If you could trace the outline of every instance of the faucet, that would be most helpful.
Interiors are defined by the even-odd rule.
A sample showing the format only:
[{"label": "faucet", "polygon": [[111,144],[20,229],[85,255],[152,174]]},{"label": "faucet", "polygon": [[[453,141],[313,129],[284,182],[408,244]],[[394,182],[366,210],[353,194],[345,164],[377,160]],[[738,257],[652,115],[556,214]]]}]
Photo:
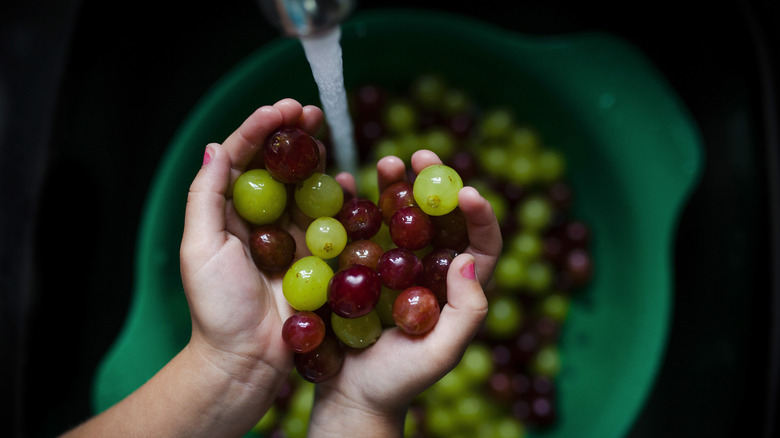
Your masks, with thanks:
[{"label": "faucet", "polygon": [[270,22],[281,29],[284,35],[298,37],[310,37],[326,31],[340,24],[354,8],[356,0],[258,0],[262,11]]}]

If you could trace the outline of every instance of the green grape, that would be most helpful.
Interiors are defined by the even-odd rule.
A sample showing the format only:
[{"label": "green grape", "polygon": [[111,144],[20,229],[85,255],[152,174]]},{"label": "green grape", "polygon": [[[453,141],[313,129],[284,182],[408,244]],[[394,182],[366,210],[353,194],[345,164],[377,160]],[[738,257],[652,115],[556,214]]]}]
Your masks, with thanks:
[{"label": "green grape", "polygon": [[537,160],[537,176],[542,182],[549,183],[562,179],[565,172],[565,157],[558,151],[550,149],[545,149],[538,154]]},{"label": "green grape", "polygon": [[392,240],[389,230],[389,228],[387,224],[383,222],[380,227],[379,231],[375,235],[368,240],[370,240],[376,243],[385,251],[397,247]]},{"label": "green grape", "polygon": [[409,132],[415,130],[417,126],[418,116],[417,111],[411,103],[401,98],[389,103],[385,109],[383,115],[383,122],[388,132],[397,133]]},{"label": "green grape", "polygon": [[479,193],[487,200],[491,206],[499,224],[503,224],[507,217],[507,211],[509,208],[509,203],[505,197],[493,191],[487,191],[489,192]]},{"label": "green grape", "polygon": [[336,180],[332,177],[326,174],[320,173],[315,173],[310,177],[296,185],[294,196],[296,203],[302,212],[307,216],[311,218],[328,217],[334,217],[340,210],[343,203],[343,190]]},{"label": "green grape", "polygon": [[489,308],[485,323],[488,333],[498,339],[505,339],[517,333],[523,321],[523,310],[519,302],[507,296],[499,296],[493,300]]},{"label": "green grape", "polygon": [[252,432],[259,434],[268,433],[278,419],[279,415],[279,409],[276,405],[272,405],[271,407],[255,425],[252,429]]},{"label": "green grape", "polygon": [[514,418],[507,416],[484,422],[479,428],[477,436],[484,438],[524,438],[526,435],[526,430],[522,422]]},{"label": "green grape", "polygon": [[298,384],[290,400],[288,409],[292,414],[307,418],[310,414],[315,394],[315,385],[309,382],[301,380]]},{"label": "green grape", "polygon": [[[455,400],[455,406],[458,416],[458,420],[462,427],[470,429],[476,429],[482,421],[490,416],[492,410],[490,405],[484,397],[477,394],[472,393]],[[474,436],[471,432],[468,436]]]},{"label": "green grape", "polygon": [[429,406],[428,406],[425,417],[425,428],[433,434],[433,436],[442,437],[448,437],[458,432],[459,425],[457,419],[458,413],[447,406],[440,404],[434,404]]},{"label": "green grape", "polygon": [[527,265],[526,271],[527,279],[526,283],[531,292],[538,295],[546,292],[551,288],[554,277],[554,269],[549,263],[539,260],[534,260]]},{"label": "green grape", "polygon": [[240,216],[253,224],[262,225],[270,223],[278,219],[285,210],[287,198],[287,192],[284,184],[274,179],[266,169],[254,169],[243,173],[236,180],[233,190],[233,201],[234,207]]},{"label": "green grape", "polygon": [[509,251],[504,254],[498,259],[494,272],[494,278],[498,286],[505,289],[514,289],[519,288],[525,285],[527,281],[527,261],[513,251]]},{"label": "green grape", "polygon": [[462,396],[469,391],[469,384],[468,380],[463,374],[462,370],[457,366],[440,379],[430,388],[426,391],[425,398],[432,404],[440,404],[445,402]]},{"label": "green grape", "polygon": [[392,156],[400,156],[402,153],[401,145],[396,137],[383,137],[377,141],[374,146],[374,156],[377,161],[383,157]]},{"label": "green grape", "polygon": [[478,190],[481,196],[487,200],[491,206],[498,223],[502,224],[506,219],[509,208],[509,203],[506,197],[492,189],[488,184],[481,180],[472,180],[470,183],[471,186]]},{"label": "green grape", "polygon": [[506,176],[509,181],[517,183],[524,186],[527,185],[531,185],[537,177],[538,170],[535,157],[527,154],[515,154],[507,153],[508,160],[506,164]]},{"label": "green grape", "polygon": [[559,374],[561,367],[561,360],[559,350],[555,344],[548,344],[541,347],[531,360],[531,370],[536,374],[548,377],[553,378]]},{"label": "green grape", "polygon": [[541,195],[531,195],[517,207],[517,217],[519,224],[527,230],[532,231],[541,230],[547,227],[550,223],[553,217],[553,207],[549,199]]},{"label": "green grape", "polygon": [[419,103],[421,107],[428,109],[435,109],[440,106],[445,93],[447,89],[446,84],[440,76],[431,74],[419,76],[412,85],[411,90],[412,97]]},{"label": "green grape", "polygon": [[426,213],[433,216],[440,216],[448,213],[455,209],[458,205],[458,192],[463,188],[463,184],[462,180],[456,171],[450,167],[442,164],[443,165],[431,165],[421,171],[415,179],[413,187],[413,193],[415,200],[421,209]]},{"label": "green grape", "polygon": [[509,243],[509,252],[515,254],[520,258],[524,260],[531,260],[539,257],[542,253],[544,246],[543,240],[538,233],[531,231],[523,230],[513,236]]},{"label": "green grape", "polygon": [[345,229],[339,220],[331,217],[321,217],[314,220],[307,229],[305,236],[306,244],[312,255],[325,259],[331,259],[338,256],[343,250],[347,243],[347,234]]},{"label": "green grape", "polygon": [[284,276],[282,285],[283,293],[289,304],[295,309],[300,311],[305,310],[314,311],[321,307],[327,300],[327,291],[328,283],[333,275],[333,270],[322,258],[315,256],[306,256],[293,263]]},{"label": "green grape", "polygon": [[400,290],[394,290],[382,285],[382,287],[379,300],[375,308],[375,310],[383,325],[389,327],[393,327],[396,325],[392,315],[392,308],[395,300],[402,291]]},{"label": "green grape", "polygon": [[561,293],[552,293],[543,298],[539,304],[539,312],[540,314],[551,318],[558,323],[563,323],[567,318],[570,306],[570,300]]},{"label": "green grape", "polygon": [[490,377],[493,372],[493,358],[490,350],[485,344],[477,343],[472,343],[467,348],[458,366],[462,371],[465,378],[473,384],[479,384],[483,383]]},{"label": "green grape", "polygon": [[358,180],[357,183],[358,193],[360,197],[368,199],[377,204],[379,197],[379,192],[377,176],[377,170],[376,166],[367,165],[360,168],[357,176]]},{"label": "green grape", "polygon": [[456,148],[456,144],[454,136],[448,130],[441,128],[432,128],[422,135],[422,148],[429,150],[435,153],[441,160],[446,161],[452,156]]},{"label": "green grape", "polygon": [[374,310],[365,315],[357,318],[344,318],[339,316],[335,313],[331,313],[331,324],[334,334],[346,345],[355,348],[364,348],[374,344],[381,334],[383,327],[378,315]]},{"label": "green grape", "polygon": [[507,166],[508,161],[509,161],[507,149],[498,143],[497,145],[489,144],[480,147],[478,151],[478,159],[480,165],[487,175],[503,176],[508,173]]},{"label": "green grape", "polygon": [[419,426],[418,421],[412,410],[407,410],[404,421],[404,425],[403,434],[404,438],[410,438],[416,435],[416,432]]},{"label": "green grape", "polygon": [[287,409],[287,413],[281,421],[281,427],[285,433],[285,437],[292,438],[303,438],[307,436],[308,425],[311,413],[311,409],[314,398],[314,385],[305,381],[301,381],[295,389],[290,399]]},{"label": "green grape", "polygon": [[399,135],[397,138],[399,145],[399,150],[397,157],[406,163],[410,163],[412,155],[419,149],[422,139],[419,134],[412,132],[407,132]]},{"label": "green grape", "polygon": [[449,117],[453,116],[457,114],[466,112],[471,104],[469,97],[463,90],[451,89],[446,91],[444,95],[442,96],[441,111],[444,116]]},{"label": "green grape", "polygon": [[508,146],[514,153],[527,154],[535,154],[539,148],[539,144],[540,142],[538,134],[532,129],[526,126],[519,126],[513,130],[509,138]]},{"label": "green grape", "polygon": [[514,126],[514,117],[510,110],[501,108],[497,108],[489,111],[484,115],[480,121],[479,126],[483,136],[487,139],[500,139],[508,137],[512,133]]},{"label": "green grape", "polygon": [[284,436],[287,438],[304,438],[307,436],[308,426],[307,420],[295,415],[289,414],[281,420],[281,427],[284,432]]}]

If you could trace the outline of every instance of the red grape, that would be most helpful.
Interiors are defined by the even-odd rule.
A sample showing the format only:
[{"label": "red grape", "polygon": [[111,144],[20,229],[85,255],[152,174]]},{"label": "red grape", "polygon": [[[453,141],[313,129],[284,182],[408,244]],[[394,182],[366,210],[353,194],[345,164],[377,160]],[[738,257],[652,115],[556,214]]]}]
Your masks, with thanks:
[{"label": "red grape", "polygon": [[388,226],[392,217],[398,209],[409,206],[416,206],[416,202],[413,195],[413,183],[402,181],[389,185],[381,194],[378,201],[378,207],[380,210],[384,221]]},{"label": "red grape", "polygon": [[572,220],[567,222],[563,226],[563,233],[565,240],[572,246],[582,248],[589,246],[591,234],[589,226],[582,221]]},{"label": "red grape", "polygon": [[550,185],[550,186],[547,190],[547,194],[555,206],[557,208],[563,211],[567,211],[571,207],[573,194],[572,195],[572,190],[569,184],[563,181],[559,181]]},{"label": "red grape", "polygon": [[356,113],[366,116],[379,116],[385,104],[386,98],[386,92],[380,87],[373,84],[368,84],[360,86],[355,92],[353,104],[355,104]]},{"label": "red grape", "polygon": [[468,113],[462,113],[454,115],[449,119],[448,124],[451,131],[457,138],[462,139],[466,138],[470,135],[475,122],[473,116]]},{"label": "red grape", "polygon": [[440,313],[439,304],[437,299],[433,292],[429,289],[421,286],[414,286],[401,292],[394,303],[392,315],[397,326],[407,333],[413,335],[420,335],[425,333],[432,329],[438,320]]},{"label": "red grape", "polygon": [[372,201],[364,198],[352,198],[345,201],[336,218],[341,222],[345,229],[349,238],[355,240],[372,238],[378,232],[382,224],[383,219],[379,209]]},{"label": "red grape", "polygon": [[320,163],[320,151],[316,139],[301,129],[292,127],[286,127],[278,130],[267,138],[263,147],[263,159],[266,168],[274,178],[283,183],[292,184],[305,180],[316,171]]},{"label": "red grape", "polygon": [[543,242],[543,254],[546,259],[556,265],[563,263],[565,255],[565,248],[563,240],[558,236],[554,234],[545,235]]},{"label": "red grape", "polygon": [[294,239],[288,231],[275,224],[271,224],[258,227],[252,231],[249,240],[250,251],[253,259],[258,268],[268,271],[277,272],[282,271],[288,268],[292,262],[295,254],[296,244]]},{"label": "red grape", "polygon": [[447,163],[447,165],[453,168],[461,177],[464,182],[469,181],[477,176],[477,163],[475,157],[470,151],[460,150],[453,154]]},{"label": "red grape", "polygon": [[575,248],[566,255],[564,269],[569,276],[573,286],[578,287],[584,286],[586,284],[591,280],[593,268],[591,257],[588,251],[580,248]]},{"label": "red grape", "polygon": [[422,274],[420,277],[419,284],[426,287],[435,293],[441,307],[447,302],[447,285],[446,280],[449,267],[457,252],[451,249],[445,248],[432,251],[422,259]]},{"label": "red grape", "polygon": [[379,260],[383,253],[381,246],[375,242],[370,240],[354,240],[348,244],[340,254],[338,260],[340,270],[354,264],[359,264],[367,266],[375,270]]},{"label": "red grape", "polygon": [[335,375],[341,369],[345,356],[345,352],[343,346],[334,338],[330,336],[325,336],[318,347],[307,353],[295,354],[294,358],[294,362],[297,372],[306,380],[313,383],[319,383],[324,381]]},{"label": "red grape", "polygon": [[380,258],[376,270],[382,283],[390,289],[398,290],[402,290],[417,284],[423,269],[420,259],[410,249],[400,247],[387,250]]},{"label": "red grape", "polygon": [[356,119],[354,125],[355,137],[359,153],[363,154],[367,154],[378,140],[382,138],[386,133],[384,127],[378,119],[370,116],[366,117],[365,116]]},{"label": "red grape", "polygon": [[325,324],[321,318],[315,313],[310,311],[303,311],[292,314],[283,324],[282,335],[283,339],[291,350],[297,353],[305,353],[310,351],[319,346],[325,336],[326,328]]},{"label": "red grape", "polygon": [[373,310],[377,303],[381,292],[381,284],[378,274],[372,269],[364,265],[356,264],[339,271],[331,278],[328,288],[328,303],[333,313],[345,318],[355,318],[365,315]]},{"label": "red grape", "polygon": [[467,222],[461,208],[455,208],[452,212],[439,216],[431,216],[430,219],[434,229],[434,233],[431,242],[434,248],[448,248],[460,252],[465,251],[469,245]]},{"label": "red grape", "polygon": [[421,249],[430,244],[433,238],[434,228],[429,216],[418,207],[412,206],[398,209],[391,219],[389,226],[390,235],[392,240],[397,246],[415,250]]}]

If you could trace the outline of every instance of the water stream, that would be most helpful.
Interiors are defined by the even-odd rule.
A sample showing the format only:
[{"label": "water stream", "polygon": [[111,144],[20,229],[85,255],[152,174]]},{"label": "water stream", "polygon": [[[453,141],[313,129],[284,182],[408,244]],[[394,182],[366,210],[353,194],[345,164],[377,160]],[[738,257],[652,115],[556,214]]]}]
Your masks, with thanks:
[{"label": "water stream", "polygon": [[347,95],[344,83],[342,51],[340,43],[341,28],[337,26],[325,33],[312,37],[304,37],[300,38],[302,44],[314,78],[319,90],[319,94],[325,116],[326,121],[330,130],[336,167],[341,171],[349,172],[355,175],[358,168],[358,160],[353,128],[347,101]]}]

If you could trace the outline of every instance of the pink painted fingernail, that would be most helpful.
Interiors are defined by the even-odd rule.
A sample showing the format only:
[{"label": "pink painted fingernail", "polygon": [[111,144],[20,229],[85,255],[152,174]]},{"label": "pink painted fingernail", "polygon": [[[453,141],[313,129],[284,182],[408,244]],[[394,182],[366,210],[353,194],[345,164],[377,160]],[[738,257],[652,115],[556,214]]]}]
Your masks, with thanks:
[{"label": "pink painted fingernail", "polygon": [[461,273],[463,277],[471,280],[476,280],[475,266],[473,262],[471,262],[467,264],[461,269]]},{"label": "pink painted fingernail", "polygon": [[207,165],[210,161],[212,157],[211,156],[209,147],[208,146],[205,150],[203,158],[203,166]]}]

